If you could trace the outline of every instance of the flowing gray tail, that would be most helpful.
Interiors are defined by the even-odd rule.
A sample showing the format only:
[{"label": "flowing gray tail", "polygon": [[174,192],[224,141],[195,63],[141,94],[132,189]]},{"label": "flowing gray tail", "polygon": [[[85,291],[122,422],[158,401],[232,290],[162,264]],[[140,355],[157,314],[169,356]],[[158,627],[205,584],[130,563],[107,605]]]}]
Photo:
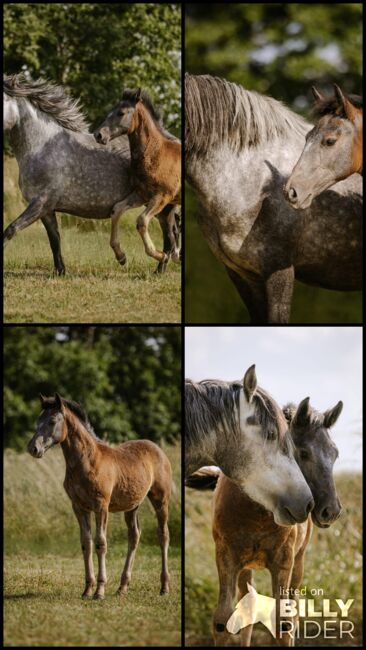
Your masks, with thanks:
[{"label": "flowing gray tail", "polygon": [[220,471],[219,468],[202,468],[185,479],[185,485],[191,488],[202,491],[207,490],[215,490],[218,479],[220,475]]}]

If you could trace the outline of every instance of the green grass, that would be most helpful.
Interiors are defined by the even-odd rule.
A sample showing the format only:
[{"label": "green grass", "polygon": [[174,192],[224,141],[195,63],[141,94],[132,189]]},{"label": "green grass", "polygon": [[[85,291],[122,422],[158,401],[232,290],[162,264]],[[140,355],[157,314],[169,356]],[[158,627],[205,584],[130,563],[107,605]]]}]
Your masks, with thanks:
[{"label": "green grass", "polygon": [[[5,543],[5,618],[4,637],[6,646],[161,646],[166,645],[179,646],[181,641],[181,564],[180,447],[163,447],[172,463],[174,480],[169,519],[171,538],[169,557],[169,568],[171,576],[171,593],[166,597],[159,596],[161,563],[160,550],[157,542],[156,519],[149,501],[143,503],[139,511],[142,534],[136,557],[129,594],[121,599],[115,595],[127,550],[127,532],[122,513],[110,514],[108,532],[107,575],[106,598],[104,602],[82,601],[80,597],[84,587],[84,568],[80,546],[78,525],[69,500],[62,486],[65,469],[61,449],[54,448],[39,462],[25,453],[19,454],[9,449],[5,453],[4,515]],[[97,564],[94,553],[95,569]]]},{"label": "green grass", "polygon": [[[354,639],[325,639],[321,637],[314,639],[297,639],[296,645],[306,646],[323,645],[345,645],[356,646],[361,645],[362,615],[362,578],[361,574],[362,550],[362,509],[361,505],[362,481],[360,474],[344,474],[336,477],[337,490],[343,507],[343,512],[339,520],[328,529],[322,530],[314,526],[312,537],[305,556],[305,570],[302,587],[324,589],[324,598],[329,598],[334,605],[335,598],[341,598],[345,602],[350,598],[354,599],[349,617],[355,624]],[[186,517],[185,534],[185,638],[188,646],[213,645],[212,631],[212,618],[218,597],[218,581],[215,560],[214,544],[211,532],[212,512],[211,514],[212,494],[186,489],[185,508]],[[259,623],[253,629],[252,646],[260,646],[273,645],[271,634]],[[269,571],[254,571],[257,591],[265,595],[272,596]],[[321,604],[320,599],[315,595],[316,606]],[[239,642],[238,637],[233,637],[233,645]]]},{"label": "green grass", "polygon": [[[61,227],[62,252],[66,268],[66,276],[61,278],[53,276],[53,260],[47,236],[43,226],[39,221],[18,234],[9,242],[4,255],[4,321],[8,323],[76,323],[149,323],[179,323],[181,319],[181,267],[171,262],[163,276],[153,275],[158,262],[146,256],[141,239],[136,231],[136,216],[141,212],[141,208],[127,212],[120,220],[120,243],[127,254],[127,263],[123,268],[119,265],[109,244],[110,228],[109,220],[101,222],[64,217],[61,222],[74,225],[70,227]],[[4,198],[4,220],[6,225],[22,212],[25,206],[17,184],[17,168],[14,159],[5,158]],[[151,237],[158,248],[162,246],[161,226],[154,219],[150,226]],[[84,229],[94,227],[93,231]]]}]

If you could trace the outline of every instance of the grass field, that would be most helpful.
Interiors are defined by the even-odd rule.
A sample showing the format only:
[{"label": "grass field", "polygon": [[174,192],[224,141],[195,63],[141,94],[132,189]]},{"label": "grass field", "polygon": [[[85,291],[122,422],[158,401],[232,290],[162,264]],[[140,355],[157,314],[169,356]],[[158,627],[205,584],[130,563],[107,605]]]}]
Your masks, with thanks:
[{"label": "grass field", "polygon": [[[71,504],[62,486],[65,468],[61,449],[53,449],[39,462],[25,453],[19,454],[11,450],[5,451],[5,611],[4,639],[6,646],[179,646],[181,642],[181,565],[180,446],[164,448],[172,463],[174,480],[169,523],[171,538],[169,565],[171,580],[171,593],[166,597],[159,596],[161,562],[156,530],[156,520],[150,503],[146,500],[141,507],[139,516],[142,532],[128,595],[121,599],[115,595],[127,550],[127,537],[123,514],[110,514],[108,529],[107,576],[106,597],[104,601],[84,601],[80,599],[84,583],[84,568],[80,546],[78,525],[72,511]],[[97,564],[94,552],[95,570]]]},{"label": "grass field", "polygon": [[[67,217],[68,223],[72,223],[73,227],[61,227],[62,252],[66,268],[66,276],[61,278],[53,276],[53,260],[46,232],[42,224],[38,222],[21,232],[9,242],[4,255],[4,321],[10,323],[55,323],[63,322],[99,323],[177,323],[181,321],[181,266],[170,263],[164,276],[155,276],[156,261],[146,256],[141,239],[136,231],[136,216],[142,209],[127,212],[120,220],[120,240],[127,256],[127,264],[122,268],[117,262],[109,245],[110,221],[96,222],[94,231],[84,231],[85,225],[91,225],[90,221]],[[5,226],[21,213],[25,206],[17,184],[17,168],[15,159],[5,158],[4,203]],[[156,247],[161,247],[162,240],[160,226],[154,219],[149,229]]]},{"label": "grass field", "polygon": [[[302,587],[324,589],[324,598],[329,598],[334,605],[336,597],[346,602],[351,597],[354,601],[348,617],[355,624],[354,639],[324,639],[322,635],[315,639],[297,639],[296,646],[359,646],[363,643],[361,638],[362,624],[362,577],[361,573],[362,551],[362,508],[361,504],[362,480],[360,475],[352,474],[344,474],[336,477],[337,490],[343,506],[343,512],[339,520],[328,529],[323,530],[314,527],[312,537],[305,556],[305,571]],[[212,616],[217,603],[218,593],[218,581],[215,561],[214,544],[211,533],[211,514],[212,494],[186,489],[185,506],[186,519],[185,532],[185,643],[190,646],[212,646]],[[253,629],[252,646],[273,645],[273,638],[262,624],[257,624]],[[268,571],[254,571],[257,591],[264,595],[271,596],[270,576]],[[239,638],[233,635],[233,646],[239,643]],[[316,606],[320,599],[315,597]]]}]

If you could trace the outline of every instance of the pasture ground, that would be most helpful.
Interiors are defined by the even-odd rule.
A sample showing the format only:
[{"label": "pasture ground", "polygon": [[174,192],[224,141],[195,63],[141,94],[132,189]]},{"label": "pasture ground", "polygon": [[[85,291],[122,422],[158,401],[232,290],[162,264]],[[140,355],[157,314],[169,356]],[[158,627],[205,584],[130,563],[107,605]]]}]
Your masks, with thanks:
[{"label": "pasture ground", "polygon": [[[169,521],[171,540],[169,559],[169,567],[171,578],[171,593],[165,597],[159,596],[161,561],[156,530],[156,519],[149,501],[145,501],[140,508],[141,540],[136,556],[129,593],[121,599],[116,593],[127,549],[127,531],[122,513],[110,514],[108,530],[107,576],[106,597],[104,601],[83,601],[80,597],[84,587],[84,567],[80,546],[78,525],[72,511],[71,504],[62,486],[65,468],[61,449],[55,448],[38,462],[25,453],[19,454],[11,450],[5,451],[5,547],[4,640],[5,646],[97,646],[179,646],[181,641],[181,559],[180,447],[163,447],[172,462],[174,482]],[[93,566],[97,569],[96,553]]]},{"label": "pasture ground", "polygon": [[[141,239],[135,228],[136,216],[142,211],[138,208],[127,213],[121,218],[119,231],[122,248],[126,251],[127,263],[123,268],[119,265],[109,244],[110,220],[94,221],[71,217],[58,217],[60,227],[62,252],[66,268],[66,277],[54,277],[53,272],[53,260],[46,232],[41,222],[37,222],[19,233],[9,242],[4,254],[4,323],[179,323],[181,319],[181,266],[170,262],[164,275],[160,276],[153,275],[158,262],[146,256]],[[6,158],[4,169],[4,212],[6,226],[26,208],[17,185],[18,170],[15,159]],[[155,245],[161,248],[162,238],[159,223],[153,219],[150,230]]]},{"label": "pasture ground", "polygon": [[[324,598],[329,598],[334,611],[336,597],[346,601],[353,598],[354,602],[347,618],[355,624],[354,638],[336,639],[319,637],[312,639],[296,639],[296,646],[362,646],[362,576],[361,572],[362,554],[362,476],[355,474],[341,474],[336,477],[337,490],[343,507],[341,518],[328,529],[313,528],[313,534],[305,556],[305,570],[302,587],[307,587],[308,595],[311,588],[324,589]],[[212,615],[217,604],[218,592],[218,581],[216,569],[214,545],[211,532],[212,511],[212,493],[195,491],[187,488],[185,499],[185,641],[187,646],[213,646],[212,627]],[[262,624],[257,624],[253,629],[252,645],[262,647],[275,645],[272,636]],[[266,571],[254,571],[256,589],[263,595],[271,596],[270,574]],[[319,609],[322,598],[315,596],[315,609]],[[233,636],[233,645],[239,645],[239,636]],[[313,627],[310,633],[316,634]]]}]

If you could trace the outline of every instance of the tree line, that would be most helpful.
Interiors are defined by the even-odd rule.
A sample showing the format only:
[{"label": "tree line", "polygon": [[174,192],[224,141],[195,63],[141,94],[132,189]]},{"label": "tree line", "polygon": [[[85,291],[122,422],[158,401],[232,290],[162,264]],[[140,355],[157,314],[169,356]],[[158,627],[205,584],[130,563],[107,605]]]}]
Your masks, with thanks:
[{"label": "tree line", "polygon": [[49,396],[57,392],[62,396],[80,403],[87,413],[97,435],[115,444],[134,438],[146,438],[156,441],[175,442],[181,435],[181,333],[179,327],[148,326],[107,327],[91,326],[28,326],[22,327],[4,328],[4,446],[24,451],[27,440],[35,433],[36,420],[40,412],[39,393]]}]

